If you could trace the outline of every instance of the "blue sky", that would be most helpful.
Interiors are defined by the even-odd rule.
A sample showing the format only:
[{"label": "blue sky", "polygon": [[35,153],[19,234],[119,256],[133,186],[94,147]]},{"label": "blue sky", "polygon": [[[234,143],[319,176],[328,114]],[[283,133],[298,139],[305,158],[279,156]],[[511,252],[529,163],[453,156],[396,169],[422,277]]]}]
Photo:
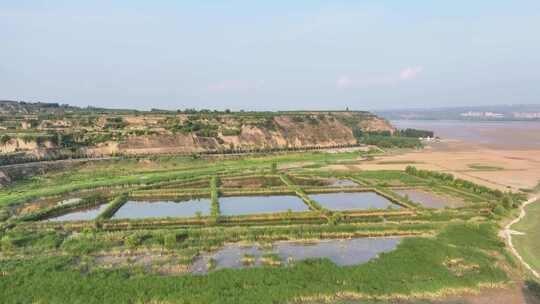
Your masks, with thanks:
[{"label": "blue sky", "polygon": [[421,1],[417,0],[401,1],[266,1],[164,1],[74,1],[0,0],[0,99],[59,102],[83,106],[89,105],[123,108],[192,108],[264,110],[295,109],[374,109],[495,104],[540,103],[540,0],[508,1]]}]

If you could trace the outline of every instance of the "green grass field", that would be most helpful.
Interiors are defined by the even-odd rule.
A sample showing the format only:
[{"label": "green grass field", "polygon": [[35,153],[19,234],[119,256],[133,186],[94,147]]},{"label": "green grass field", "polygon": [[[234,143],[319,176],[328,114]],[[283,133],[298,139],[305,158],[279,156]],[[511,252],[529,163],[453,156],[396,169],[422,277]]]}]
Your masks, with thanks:
[{"label": "green grass field", "polygon": [[[498,286],[508,282],[509,276],[501,265],[514,265],[497,233],[499,220],[510,212],[493,212],[503,204],[487,190],[471,184],[445,183],[433,172],[417,176],[404,171],[389,170],[369,171],[337,171],[317,170],[308,164],[358,160],[360,152],[328,154],[315,152],[272,155],[234,159],[203,159],[180,157],[154,157],[85,164],[73,170],[49,173],[18,182],[0,190],[0,206],[5,214],[0,223],[0,286],[2,303],[284,303],[302,299],[306,304],[343,293],[373,298],[391,295],[407,298],[476,289],[483,285]],[[198,257],[232,243],[271,244],[277,241],[317,242],[323,239],[339,239],[389,236],[404,237],[397,248],[363,264],[339,267],[327,259],[310,259],[296,262],[291,266],[269,266],[241,269],[220,269],[201,276],[192,274],[188,268]],[[200,195],[212,198],[211,211],[208,216],[151,218],[145,219],[109,219],[126,200],[143,194],[149,197],[165,198]],[[309,197],[309,193],[338,192],[342,189],[304,182],[311,179],[352,179],[360,182],[350,190],[376,192],[402,205],[403,209],[328,210]],[[271,194],[288,193],[301,199],[311,210],[297,213],[287,212],[233,216],[221,214],[219,198],[230,193],[237,195],[262,194],[266,191]],[[63,206],[53,205],[65,197],[89,195],[95,189],[110,205],[94,220],[67,222],[44,222],[51,210],[62,211]],[[394,196],[393,187],[432,187],[445,194],[453,196],[474,196],[475,200],[467,200],[467,206],[457,209],[427,209],[413,202],[409,204]],[[231,179],[244,179],[245,183],[266,178],[278,179],[280,187],[272,185],[241,188],[230,186]],[[120,265],[103,266],[99,261],[100,256],[128,256]],[[152,269],[146,268],[133,262],[133,255],[151,259]],[[27,215],[18,215],[15,209],[20,205],[37,207]],[[154,267],[177,266],[178,271],[161,273]],[[44,199],[52,200],[50,208],[40,205]],[[154,259],[155,255],[169,259],[162,263]],[[190,188],[199,182],[203,188]]]},{"label": "green grass field", "polygon": [[515,247],[529,265],[540,272],[540,201],[535,202],[526,207],[527,214],[524,219],[512,227],[511,229],[526,233],[524,235],[515,235],[512,237]]},{"label": "green grass field", "polygon": [[495,226],[490,224],[453,224],[442,230],[438,238],[406,238],[395,251],[382,254],[379,258],[358,266],[339,267],[327,260],[306,260],[288,268],[280,267],[264,267],[248,269],[226,269],[213,272],[205,276],[195,275],[165,276],[140,272],[124,268],[105,270],[87,270],[78,266],[79,260],[76,256],[39,257],[32,259],[12,259],[0,261],[0,287],[3,303],[192,303],[281,303],[304,297],[331,296],[339,292],[347,292],[369,296],[394,295],[412,296],[416,294],[440,294],[442,290],[449,291],[476,287],[480,284],[498,284],[508,281],[506,273],[495,265],[503,257],[485,253],[488,251],[502,253],[505,244],[498,240]]}]

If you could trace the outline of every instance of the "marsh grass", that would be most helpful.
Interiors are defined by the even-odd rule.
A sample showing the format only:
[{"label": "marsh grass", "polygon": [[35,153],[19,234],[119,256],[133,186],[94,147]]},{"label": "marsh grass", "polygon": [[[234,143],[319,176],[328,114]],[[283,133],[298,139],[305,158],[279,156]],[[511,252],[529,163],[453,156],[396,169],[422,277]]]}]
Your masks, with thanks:
[{"label": "marsh grass", "polygon": [[[486,254],[485,251],[500,252],[503,248],[495,233],[496,229],[491,223],[474,226],[453,224],[444,229],[438,238],[405,238],[395,251],[381,254],[379,258],[357,266],[338,267],[328,260],[315,259],[296,262],[290,267],[235,269],[226,269],[214,271],[205,276],[178,276],[142,275],[126,269],[97,269],[88,273],[82,273],[74,267],[74,257],[66,256],[37,258],[30,260],[9,259],[0,261],[0,271],[8,274],[0,279],[0,288],[3,292],[3,303],[35,302],[39,300],[44,303],[58,302],[113,303],[164,301],[172,303],[206,303],[218,301],[222,303],[282,303],[301,297],[320,295],[332,296],[338,293],[360,293],[371,296],[424,294],[429,293],[436,294],[449,289],[475,289],[481,284],[496,285],[507,281],[507,275],[496,266],[496,257]],[[447,260],[458,260],[467,265],[475,265],[475,271],[468,271],[457,275],[444,265]]]}]

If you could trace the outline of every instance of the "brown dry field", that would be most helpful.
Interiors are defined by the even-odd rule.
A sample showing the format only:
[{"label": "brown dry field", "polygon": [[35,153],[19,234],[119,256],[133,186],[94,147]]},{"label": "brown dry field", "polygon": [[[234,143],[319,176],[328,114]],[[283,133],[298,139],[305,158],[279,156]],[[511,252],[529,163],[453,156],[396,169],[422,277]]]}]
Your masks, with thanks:
[{"label": "brown dry field", "polygon": [[[441,142],[429,144],[423,150],[388,153],[368,161],[360,161],[356,164],[339,165],[339,164],[330,165],[324,168],[331,170],[403,170],[409,165],[413,165],[420,169],[433,170],[450,173],[458,177],[491,187],[503,190],[514,190],[534,188],[540,180],[540,148],[519,149],[519,147],[508,149],[503,149],[499,147],[476,145],[461,141],[453,140],[445,140]],[[469,165],[482,165],[502,168],[499,170],[489,170],[471,169]]]}]

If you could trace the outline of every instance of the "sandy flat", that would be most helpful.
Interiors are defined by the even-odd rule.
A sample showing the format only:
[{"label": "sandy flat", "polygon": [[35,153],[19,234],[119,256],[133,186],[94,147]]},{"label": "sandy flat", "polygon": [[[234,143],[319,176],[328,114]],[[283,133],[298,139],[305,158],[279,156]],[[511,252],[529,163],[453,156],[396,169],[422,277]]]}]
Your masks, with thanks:
[{"label": "sandy flat", "polygon": [[[504,190],[509,188],[515,190],[522,188],[533,188],[540,180],[540,150],[511,150],[491,148],[468,145],[461,142],[451,143],[446,142],[442,145],[431,146],[423,150],[380,156],[368,161],[360,161],[356,164],[341,165],[337,164],[324,167],[330,170],[404,170],[409,164],[421,169],[433,170],[451,173],[458,177],[470,180],[477,183]],[[482,165],[502,168],[499,170],[484,170],[472,169],[469,165]]]}]

